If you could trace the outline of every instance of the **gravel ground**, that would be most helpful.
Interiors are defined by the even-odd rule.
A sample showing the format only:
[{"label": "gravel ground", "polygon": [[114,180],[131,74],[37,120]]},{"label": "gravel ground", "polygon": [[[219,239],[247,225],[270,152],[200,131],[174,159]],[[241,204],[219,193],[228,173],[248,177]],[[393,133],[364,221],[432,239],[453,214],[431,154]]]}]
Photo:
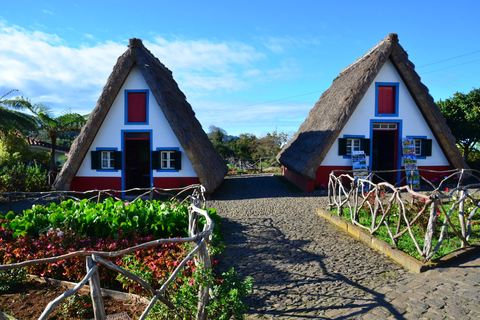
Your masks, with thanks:
[{"label": "gravel ground", "polygon": [[219,269],[223,271],[233,266],[241,275],[254,277],[254,293],[248,297],[246,302],[251,306],[248,319],[318,319],[325,318],[348,319],[361,318],[365,311],[384,304],[383,295],[375,293],[375,288],[395,282],[397,278],[403,278],[410,273],[386,257],[323,220],[316,213],[316,209],[326,207],[327,197],[316,195],[308,195],[291,191],[287,184],[271,174],[246,175],[228,176],[208,204],[216,209],[222,219],[222,231],[227,248],[219,258]]}]

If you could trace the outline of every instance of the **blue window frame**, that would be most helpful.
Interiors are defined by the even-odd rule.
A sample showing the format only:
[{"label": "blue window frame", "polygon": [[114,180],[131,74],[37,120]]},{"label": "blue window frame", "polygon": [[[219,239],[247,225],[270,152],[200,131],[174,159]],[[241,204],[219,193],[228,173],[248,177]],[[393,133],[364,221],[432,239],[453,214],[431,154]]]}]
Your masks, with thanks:
[{"label": "blue window frame", "polygon": [[350,159],[353,152],[356,151],[364,151],[367,156],[371,155],[370,154],[370,139],[365,139],[365,135],[344,135],[343,138],[339,138],[338,144],[339,146],[339,150],[338,152],[339,156],[343,156],[344,159]]},{"label": "blue window frame", "polygon": [[179,172],[181,169],[181,165],[182,153],[178,147],[157,147],[156,150],[152,152],[152,167],[158,172]]},{"label": "blue window frame", "polygon": [[122,168],[122,152],[117,150],[119,149],[117,148],[102,147],[97,147],[94,152],[92,150],[91,155],[92,169],[93,169],[99,172],[116,172]]},{"label": "blue window frame", "polygon": [[426,159],[427,156],[431,156],[432,152],[432,139],[427,139],[427,136],[408,136],[405,138],[414,139],[415,147],[415,152],[417,159]]},{"label": "blue window frame", "polygon": [[125,90],[125,125],[149,125],[149,90]]}]

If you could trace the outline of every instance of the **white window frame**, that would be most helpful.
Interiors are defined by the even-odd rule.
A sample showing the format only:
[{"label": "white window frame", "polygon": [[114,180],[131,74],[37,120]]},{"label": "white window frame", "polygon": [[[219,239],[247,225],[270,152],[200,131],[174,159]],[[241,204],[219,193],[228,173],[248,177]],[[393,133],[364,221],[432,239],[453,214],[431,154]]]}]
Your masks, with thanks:
[{"label": "white window frame", "polygon": [[352,155],[354,151],[361,151],[361,139],[359,138],[347,138],[346,143],[347,152],[347,156],[351,156]]},{"label": "white window frame", "polygon": [[114,151],[112,150],[102,150],[101,153],[101,169],[113,169],[115,168],[114,155]]},{"label": "white window frame", "polygon": [[162,150],[160,154],[160,164],[161,170],[174,170],[175,168],[175,150]]},{"label": "white window frame", "polygon": [[418,156],[420,156],[422,153],[422,140],[424,139],[414,139],[415,150],[415,154]]}]

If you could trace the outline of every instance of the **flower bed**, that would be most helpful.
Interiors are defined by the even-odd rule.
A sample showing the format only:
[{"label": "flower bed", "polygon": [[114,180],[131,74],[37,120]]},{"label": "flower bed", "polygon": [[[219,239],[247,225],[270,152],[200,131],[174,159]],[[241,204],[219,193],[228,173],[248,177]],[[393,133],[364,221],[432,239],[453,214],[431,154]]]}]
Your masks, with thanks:
[{"label": "flower bed", "polygon": [[[188,212],[186,204],[178,202],[142,201],[131,203],[109,199],[101,203],[93,203],[86,200],[78,201],[69,200],[58,204],[53,203],[43,206],[37,205],[19,215],[10,211],[0,223],[0,264],[8,264],[29,260],[58,256],[80,250],[111,252],[124,249],[160,238],[188,237]],[[147,249],[139,250],[131,254],[107,259],[138,276],[155,288],[159,288],[190,251],[192,243],[169,243]],[[224,280],[219,280],[212,274],[195,267],[193,261],[189,261],[176,281],[166,293],[170,300],[180,305],[180,312],[186,320],[194,316],[197,304],[198,285],[207,283],[214,288],[225,290]],[[48,264],[32,265],[25,268],[28,273],[57,279],[79,282],[86,274],[84,258],[73,258]],[[251,287],[251,279],[242,279],[226,291],[227,297],[220,297],[224,303],[211,304],[208,314],[241,314],[245,307],[241,302],[239,294],[245,294]],[[100,274],[102,287],[144,294],[147,292],[136,283],[122,275],[102,267]],[[209,214],[216,225],[209,250],[217,253],[221,249],[219,230],[220,217],[215,213],[215,209],[208,209]],[[151,314],[170,319],[177,317],[162,305],[157,304]],[[237,294],[231,302],[225,303],[226,299],[231,299],[232,291]],[[224,275],[230,279],[237,275],[233,274]],[[205,222],[201,218],[199,224],[200,229]]]}]

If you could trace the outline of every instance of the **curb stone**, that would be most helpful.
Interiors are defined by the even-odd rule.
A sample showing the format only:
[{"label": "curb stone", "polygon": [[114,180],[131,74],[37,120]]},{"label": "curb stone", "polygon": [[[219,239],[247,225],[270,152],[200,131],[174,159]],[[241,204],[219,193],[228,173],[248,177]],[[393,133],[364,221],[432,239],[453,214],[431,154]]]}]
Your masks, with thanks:
[{"label": "curb stone", "polygon": [[444,256],[426,263],[421,262],[388,243],[373,236],[356,226],[334,214],[322,209],[318,209],[316,213],[320,216],[349,234],[367,244],[378,251],[384,254],[407,269],[416,273],[421,273],[433,268],[437,268],[452,262],[457,261],[475,252],[480,252],[480,241],[468,247],[458,249]]}]

